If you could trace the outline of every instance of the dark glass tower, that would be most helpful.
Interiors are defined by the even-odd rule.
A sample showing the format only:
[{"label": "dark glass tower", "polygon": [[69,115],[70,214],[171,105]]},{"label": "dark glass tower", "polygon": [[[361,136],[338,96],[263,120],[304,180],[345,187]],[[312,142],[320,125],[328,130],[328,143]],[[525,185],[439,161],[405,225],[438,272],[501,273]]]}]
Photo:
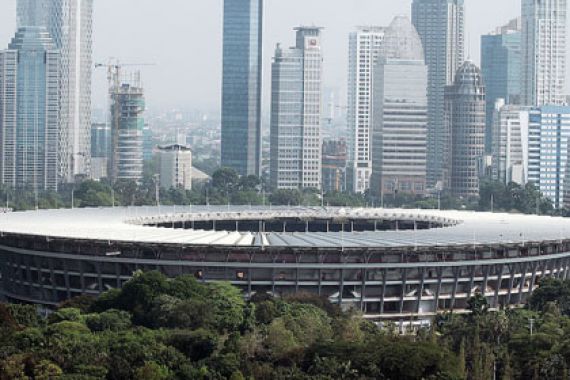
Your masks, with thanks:
[{"label": "dark glass tower", "polygon": [[221,144],[222,166],[235,169],[240,175],[259,175],[261,171],[261,103],[262,53],[262,34],[263,0],[224,0],[223,60],[222,107],[222,139]]},{"label": "dark glass tower", "polygon": [[452,84],[457,70],[463,62],[464,56],[465,34],[465,15],[464,0],[413,0],[412,7],[412,21],[422,41],[425,55],[425,62],[428,67],[428,100],[427,173],[429,185],[439,187],[448,182],[448,175],[443,152],[449,149],[448,145],[449,139],[445,126],[444,112],[445,106],[445,87]]}]

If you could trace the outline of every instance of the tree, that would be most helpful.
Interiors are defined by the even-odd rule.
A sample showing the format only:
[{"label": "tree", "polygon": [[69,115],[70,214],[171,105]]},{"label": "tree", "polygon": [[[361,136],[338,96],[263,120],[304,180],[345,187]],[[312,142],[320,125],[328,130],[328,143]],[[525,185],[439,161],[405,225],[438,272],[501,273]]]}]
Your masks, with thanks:
[{"label": "tree", "polygon": [[474,316],[479,316],[487,312],[489,306],[486,297],[479,293],[477,293],[467,301],[468,306],[468,310],[470,310]]},{"label": "tree", "polygon": [[34,368],[34,380],[54,380],[59,378],[63,373],[61,368],[55,364],[51,362],[46,360],[41,360]]},{"label": "tree", "polygon": [[155,362],[151,361],[152,362],[146,362],[143,367],[138,368],[135,372],[135,378],[139,380],[167,380],[172,378],[172,374],[168,368],[160,365]]},{"label": "tree", "polygon": [[216,170],[212,176],[212,186],[216,189],[220,191],[227,196],[231,195],[233,192],[239,188],[239,181],[240,181],[238,173],[234,170],[229,168],[222,168],[217,170]]}]

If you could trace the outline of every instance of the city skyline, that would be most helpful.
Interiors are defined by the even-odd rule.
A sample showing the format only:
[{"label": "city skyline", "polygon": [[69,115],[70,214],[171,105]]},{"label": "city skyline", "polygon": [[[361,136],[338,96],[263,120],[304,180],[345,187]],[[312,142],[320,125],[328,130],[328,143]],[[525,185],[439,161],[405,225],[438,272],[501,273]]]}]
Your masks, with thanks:
[{"label": "city skyline", "polygon": [[[120,58],[124,62],[156,62],[158,66],[145,68],[144,75],[149,104],[161,108],[206,109],[210,112],[219,111],[221,82],[222,31],[222,1],[214,2],[208,6],[177,0],[169,0],[169,8],[148,0],[130,0],[121,1],[118,5],[115,1],[101,0],[94,3],[94,61],[106,61],[111,56]],[[265,9],[266,22],[263,60],[264,82],[270,80],[270,62],[276,42],[285,41],[295,25],[321,25],[326,28],[323,38],[325,66],[324,88],[333,88],[344,96],[346,89],[348,65],[347,53],[348,35],[360,25],[387,26],[396,14],[410,15],[411,1],[398,2],[363,0],[356,4],[334,1],[317,0],[312,1],[308,4],[295,0],[284,3],[268,0]],[[486,34],[520,14],[520,0],[507,0],[497,3],[490,0],[467,0],[467,37],[470,42],[466,52],[479,64],[479,35]],[[15,31],[15,0],[8,0],[0,19],[0,39],[6,46]],[[93,81],[93,104],[99,108],[105,107],[107,87],[105,71],[95,71]],[[181,41],[170,33],[147,27],[155,17],[165,16],[168,10],[174,8],[181,11],[168,15],[170,28],[185,38]],[[269,87],[264,85],[263,112],[269,112]],[[124,20],[124,13],[130,12],[129,28],[112,28]],[[497,12],[487,12],[491,4]],[[338,19],[337,14],[343,14],[344,18]],[[137,30],[135,36],[130,28]],[[301,14],[297,9],[305,9]],[[173,83],[178,86],[173,90]]]}]

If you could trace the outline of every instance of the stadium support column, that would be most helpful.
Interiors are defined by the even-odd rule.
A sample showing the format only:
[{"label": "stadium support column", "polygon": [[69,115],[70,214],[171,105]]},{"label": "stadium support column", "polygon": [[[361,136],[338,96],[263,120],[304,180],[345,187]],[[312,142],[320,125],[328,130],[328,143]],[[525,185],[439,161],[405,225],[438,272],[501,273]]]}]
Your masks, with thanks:
[{"label": "stadium support column", "polygon": [[498,307],[499,295],[499,291],[500,293],[504,269],[504,264],[499,265],[499,270],[497,282],[495,288],[495,292],[494,296],[493,307]]},{"label": "stadium support column", "polygon": [[[517,265],[518,264],[514,263],[511,265],[506,265],[509,270],[510,275],[509,282],[509,287],[508,292],[507,299],[505,303],[508,304],[511,302],[512,290],[514,286],[514,278],[517,266]],[[524,273],[522,273],[522,278],[524,281]],[[521,263],[521,267],[522,269],[522,265]]]},{"label": "stadium support column", "polygon": [[425,274],[426,268],[421,268],[420,271],[421,271],[421,275],[420,286],[418,290],[417,298],[416,313],[419,314],[421,305],[422,297],[424,288],[425,280]]},{"label": "stadium support column", "polygon": [[528,263],[525,262],[523,265],[521,280],[519,286],[519,292],[517,300],[518,300],[517,303],[520,304],[522,303],[522,298],[523,294],[524,286],[526,282],[528,266],[529,266]]}]

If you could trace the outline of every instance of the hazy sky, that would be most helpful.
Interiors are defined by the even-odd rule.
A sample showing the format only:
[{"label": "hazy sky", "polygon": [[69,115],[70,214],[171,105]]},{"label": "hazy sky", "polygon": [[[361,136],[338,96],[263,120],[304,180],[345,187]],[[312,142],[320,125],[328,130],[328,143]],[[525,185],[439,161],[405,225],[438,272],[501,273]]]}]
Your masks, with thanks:
[{"label": "hazy sky", "polygon": [[[219,107],[221,79],[222,25],[222,0],[94,0],[94,62],[106,62],[109,57],[116,57],[125,62],[155,62],[158,66],[141,68],[149,106],[215,110]],[[393,17],[399,14],[410,15],[411,0],[265,0],[264,53],[264,85],[267,99],[269,88],[269,77],[271,57],[276,43],[281,42],[286,46],[292,45],[294,38],[292,28],[302,24],[323,26],[324,32],[325,86],[344,90],[346,85],[348,34],[356,25],[388,25]],[[520,0],[466,0],[467,24],[467,34],[472,59],[479,63],[479,47],[480,35],[487,33],[520,14]],[[5,49],[15,29],[15,0],[0,0],[0,47]],[[106,74],[101,70],[95,72],[93,79],[95,106],[105,105]]]}]

